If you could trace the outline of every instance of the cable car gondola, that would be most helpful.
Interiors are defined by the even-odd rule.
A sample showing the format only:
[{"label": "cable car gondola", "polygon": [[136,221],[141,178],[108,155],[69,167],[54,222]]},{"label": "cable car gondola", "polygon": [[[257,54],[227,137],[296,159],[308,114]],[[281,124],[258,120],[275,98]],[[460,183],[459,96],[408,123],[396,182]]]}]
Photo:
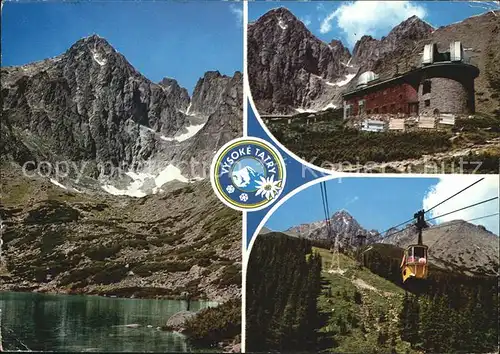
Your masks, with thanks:
[{"label": "cable car gondola", "polygon": [[414,217],[417,219],[416,225],[418,230],[418,244],[409,245],[404,252],[401,265],[403,284],[409,279],[426,279],[428,275],[428,246],[423,244],[422,239],[422,229],[428,227],[424,217],[425,212],[423,210],[416,213]]},{"label": "cable car gondola", "polygon": [[403,259],[401,264],[402,272],[403,282],[406,282],[411,277],[419,279],[423,279],[427,278],[428,270],[427,258],[428,252],[428,246],[415,244],[416,245],[410,245],[404,252]]}]

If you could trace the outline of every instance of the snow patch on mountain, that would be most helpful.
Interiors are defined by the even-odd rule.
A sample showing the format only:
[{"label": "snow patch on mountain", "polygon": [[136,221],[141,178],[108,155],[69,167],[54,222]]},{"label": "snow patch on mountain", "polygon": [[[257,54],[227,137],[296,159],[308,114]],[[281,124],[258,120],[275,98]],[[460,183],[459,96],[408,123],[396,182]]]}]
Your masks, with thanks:
[{"label": "snow patch on mountain", "polygon": [[299,113],[314,113],[318,112],[317,110],[309,109],[299,108],[295,108],[295,110]]},{"label": "snow patch on mountain", "polygon": [[181,142],[191,138],[192,137],[202,129],[205,125],[205,123],[201,124],[195,125],[191,125],[184,128],[188,131],[187,132],[179,135],[178,136],[170,137],[161,136],[160,138],[165,141],[174,141]]},{"label": "snow patch on mountain", "polygon": [[278,22],[279,27],[283,30],[286,30],[288,26],[284,23],[284,21],[280,18]]},{"label": "snow patch on mountain", "polygon": [[52,183],[57,186],[66,190],[68,189],[68,188],[56,180],[51,178],[50,181]]},{"label": "snow patch on mountain", "polygon": [[103,185],[102,188],[104,190],[108,193],[114,195],[122,195],[134,197],[139,198],[146,196],[146,193],[140,190],[141,186],[142,188],[142,183],[139,182],[141,181],[134,181],[134,182],[130,184],[127,188],[128,189],[119,189],[111,185]]},{"label": "snow patch on mountain", "polygon": [[159,173],[155,179],[155,183],[157,188],[158,188],[171,181],[176,180],[187,183],[189,181],[186,177],[182,175],[181,170],[175,166],[171,164],[168,165],[168,166]]},{"label": "snow patch on mountain", "polygon": [[355,74],[347,74],[345,79],[343,80],[338,81],[334,83],[328,82],[326,82],[327,85],[332,86],[341,87],[346,85],[357,75]]},{"label": "snow patch on mountain", "polygon": [[331,109],[335,109],[338,107],[332,103],[330,103],[324,107],[323,110]]},{"label": "snow patch on mountain", "polygon": [[[154,174],[145,172],[137,172],[129,171],[124,173],[133,180],[126,188],[120,189],[110,184],[103,185],[102,189],[111,194],[116,195],[124,195],[139,198],[141,198],[151,193],[157,193],[161,191],[161,187],[167,183],[175,180],[186,183],[190,182],[189,179],[182,175],[181,170],[172,164],[169,164],[158,173]],[[195,178],[190,181],[200,180]]]},{"label": "snow patch on mountain", "polygon": [[92,56],[94,60],[95,61],[101,66],[105,65],[107,62],[108,61],[104,58],[102,56],[97,50],[91,50]]}]

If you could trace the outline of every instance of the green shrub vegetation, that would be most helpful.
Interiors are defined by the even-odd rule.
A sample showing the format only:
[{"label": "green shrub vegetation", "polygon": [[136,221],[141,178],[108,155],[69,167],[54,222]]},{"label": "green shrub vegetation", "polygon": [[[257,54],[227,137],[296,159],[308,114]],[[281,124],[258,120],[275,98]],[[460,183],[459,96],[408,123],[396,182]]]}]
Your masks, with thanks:
[{"label": "green shrub vegetation", "polygon": [[[297,155],[317,165],[327,167],[327,163],[333,164],[348,163],[352,166],[358,164],[362,165],[371,162],[378,163],[411,159],[433,154],[440,153],[467,146],[467,144],[482,144],[491,139],[498,136],[500,129],[500,116],[477,115],[473,118],[458,118],[452,130],[439,131],[433,130],[426,131],[422,130],[399,132],[374,133],[361,131],[347,126],[341,118],[332,116],[330,121],[319,120],[315,123],[305,124],[303,119],[293,119],[291,124],[286,124],[279,122],[271,122],[268,126],[277,139]],[[450,140],[458,132],[458,138]],[[498,153],[494,156],[498,159],[500,155]]]},{"label": "green shrub vegetation", "polygon": [[314,164],[320,164],[324,162],[337,163],[347,162],[351,164],[373,162],[382,162],[402,160],[412,158],[418,158],[426,154],[432,154],[449,150],[452,146],[451,138],[452,134],[448,132],[428,131],[372,133],[345,127],[341,129],[318,131],[306,130],[299,135],[282,134],[282,143],[299,156],[308,159],[316,158]]},{"label": "green shrub vegetation", "polygon": [[234,299],[226,302],[216,307],[202,310],[195,316],[186,322],[186,333],[191,341],[197,344],[207,346],[216,345],[220,342],[229,341],[240,335],[241,331],[241,300]]},{"label": "green shrub vegetation", "polygon": [[[305,351],[383,353],[411,353],[494,352],[498,345],[498,283],[496,278],[483,275],[467,276],[460,269],[446,270],[430,265],[429,278],[424,281],[402,283],[400,268],[402,249],[387,244],[374,244],[356,261],[342,252],[339,256],[342,273],[320,272],[331,268],[332,256],[328,249],[312,248],[309,241],[271,233],[256,240],[249,262],[247,278],[247,350],[252,351]],[[326,246],[316,241],[317,246]]]},{"label": "green shrub vegetation", "polygon": [[489,352],[494,351],[498,344],[498,286],[496,277],[463,275],[460,271],[446,271],[432,266],[429,271],[429,277],[425,281],[402,283],[399,265],[401,260],[402,251],[396,247],[387,245],[380,245],[374,251],[365,253],[364,264],[367,268],[407,290],[401,306],[402,310],[399,317],[401,332],[401,338],[411,344],[412,348],[426,352],[442,353],[459,351],[468,352]]},{"label": "green shrub vegetation", "polygon": [[457,118],[455,124],[454,130],[461,131],[475,131],[479,129],[487,129],[491,128],[491,129],[496,131],[500,131],[500,116],[494,117],[496,116],[488,116],[485,115],[481,116],[477,116],[473,118]]},{"label": "green shrub vegetation", "polygon": [[230,285],[237,284],[241,284],[242,279],[241,274],[241,267],[236,265],[231,265],[227,266],[222,270],[222,274],[219,280],[218,286],[222,288]]},{"label": "green shrub vegetation", "polygon": [[258,237],[253,247],[247,274],[247,307],[246,336],[247,350],[255,352],[272,350],[287,351],[314,351],[316,347],[316,331],[320,326],[320,322],[317,307],[317,300],[321,287],[321,258],[315,254],[311,255],[312,251],[310,242],[304,239],[292,238],[277,234],[269,234],[264,237]]}]

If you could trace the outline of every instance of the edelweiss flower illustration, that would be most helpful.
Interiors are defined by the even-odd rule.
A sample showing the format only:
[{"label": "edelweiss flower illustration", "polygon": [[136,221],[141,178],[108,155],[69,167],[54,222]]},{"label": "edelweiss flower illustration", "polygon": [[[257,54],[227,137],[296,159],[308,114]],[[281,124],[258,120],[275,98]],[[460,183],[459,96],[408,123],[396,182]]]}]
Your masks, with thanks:
[{"label": "edelweiss flower illustration", "polygon": [[268,200],[269,200],[275,197],[281,188],[280,183],[281,185],[281,180],[275,181],[274,180],[274,176],[273,174],[270,178],[260,177],[261,180],[256,182],[257,188],[256,196],[260,195]]},{"label": "edelweiss flower illustration", "polygon": [[239,197],[240,200],[244,202],[246,202],[248,199],[248,195],[246,193],[242,193]]},{"label": "edelweiss flower illustration", "polygon": [[232,194],[235,190],[234,186],[230,185],[229,184],[226,188],[226,191],[231,194],[231,192]]}]

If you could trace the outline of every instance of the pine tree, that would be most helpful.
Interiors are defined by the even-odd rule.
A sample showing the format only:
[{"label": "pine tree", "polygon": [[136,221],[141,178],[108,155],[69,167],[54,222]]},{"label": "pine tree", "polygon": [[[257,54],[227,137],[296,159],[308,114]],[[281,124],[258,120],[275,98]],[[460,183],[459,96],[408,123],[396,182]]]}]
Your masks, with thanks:
[{"label": "pine tree", "polygon": [[405,292],[405,294],[402,300],[402,304],[401,311],[399,315],[400,332],[401,338],[404,341],[411,342],[410,337],[411,339],[411,329],[409,321],[409,314],[410,306],[409,301],[408,292]]}]

